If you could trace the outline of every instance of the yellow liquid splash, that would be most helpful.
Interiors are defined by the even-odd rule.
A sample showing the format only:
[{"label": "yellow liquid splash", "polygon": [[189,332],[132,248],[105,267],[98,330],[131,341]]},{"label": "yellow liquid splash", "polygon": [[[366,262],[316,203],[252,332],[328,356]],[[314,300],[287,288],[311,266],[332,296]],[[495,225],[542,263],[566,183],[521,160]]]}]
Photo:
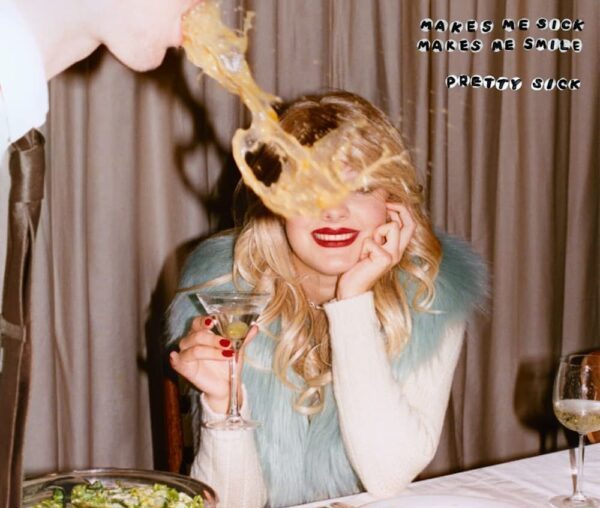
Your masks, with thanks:
[{"label": "yellow liquid splash", "polygon": [[[367,175],[380,165],[390,162],[394,157],[387,157],[387,152],[374,164],[363,167],[361,171],[348,171],[349,161],[352,157],[352,132],[340,135],[339,128],[334,138],[326,136],[310,147],[301,145],[296,138],[284,131],[278,121],[278,117],[271,105],[281,99],[262,90],[254,80],[245,57],[247,46],[247,33],[251,26],[253,13],[247,13],[242,31],[234,31],[223,24],[218,4],[212,0],[206,0],[188,12],[183,19],[184,47],[188,59],[232,93],[238,95],[252,113],[252,122],[248,129],[237,129],[232,141],[233,155],[244,181],[273,212],[288,217],[299,215],[316,215],[321,210],[341,202],[349,192],[365,185]],[[257,153],[264,144],[277,154],[282,164],[282,170],[276,182],[264,182],[255,176],[245,157]],[[361,126],[351,126],[347,131],[357,131]]]}]

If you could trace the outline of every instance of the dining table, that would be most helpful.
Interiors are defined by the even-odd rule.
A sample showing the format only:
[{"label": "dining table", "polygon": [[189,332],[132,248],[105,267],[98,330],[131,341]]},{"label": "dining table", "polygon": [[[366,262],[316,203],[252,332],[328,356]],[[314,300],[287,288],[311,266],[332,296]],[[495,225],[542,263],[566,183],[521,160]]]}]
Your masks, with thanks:
[{"label": "dining table", "polygon": [[[475,508],[509,508],[550,507],[549,501],[551,497],[572,494],[577,473],[574,449],[568,449],[465,471],[413,482],[401,493],[391,498],[381,499],[367,493],[362,493],[341,498],[331,499],[295,506],[290,508],[347,508],[352,507],[395,508],[438,508],[446,507]],[[584,453],[584,464],[583,487],[584,494],[600,499],[600,443],[586,445]]]}]

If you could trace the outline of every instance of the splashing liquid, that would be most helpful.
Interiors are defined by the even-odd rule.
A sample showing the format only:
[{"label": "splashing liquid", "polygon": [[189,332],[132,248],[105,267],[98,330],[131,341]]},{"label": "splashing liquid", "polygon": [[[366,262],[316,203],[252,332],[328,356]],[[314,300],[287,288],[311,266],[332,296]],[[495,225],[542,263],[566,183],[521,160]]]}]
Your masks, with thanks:
[{"label": "splashing liquid", "polygon": [[[279,98],[262,90],[254,80],[245,57],[248,31],[251,27],[253,13],[247,12],[242,31],[234,31],[223,24],[218,4],[212,0],[205,0],[186,14],[183,21],[184,47],[188,59],[230,92],[239,96],[253,116],[249,129],[237,129],[232,141],[233,155],[244,181],[274,213],[287,217],[302,215],[313,215],[342,201],[349,192],[365,186],[368,175],[381,165],[391,162],[395,157],[389,157],[386,150],[375,164],[363,164],[360,171],[350,170],[350,161],[354,161],[352,167],[356,168],[355,159],[352,148],[352,140],[360,131],[362,125],[354,125],[336,130],[334,134],[326,135],[310,147],[301,145],[296,138],[284,131],[278,121],[278,116],[272,106]],[[263,181],[253,171],[247,161],[265,145],[278,156],[282,170],[275,181]]]}]

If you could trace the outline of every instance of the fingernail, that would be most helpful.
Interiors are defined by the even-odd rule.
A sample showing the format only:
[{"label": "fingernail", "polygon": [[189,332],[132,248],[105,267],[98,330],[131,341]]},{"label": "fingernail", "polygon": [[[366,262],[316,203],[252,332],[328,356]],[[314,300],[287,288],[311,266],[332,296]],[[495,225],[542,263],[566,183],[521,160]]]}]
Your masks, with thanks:
[{"label": "fingernail", "polygon": [[206,318],[204,321],[204,325],[207,327],[211,327],[213,322],[214,321],[210,318]]},{"label": "fingernail", "polygon": [[234,353],[234,351],[232,350],[224,350],[226,351],[222,351],[222,355],[225,357],[229,358],[233,357]]},{"label": "fingernail", "polygon": [[225,348],[229,347],[231,343],[231,341],[226,339],[221,339],[219,342],[220,345]]}]

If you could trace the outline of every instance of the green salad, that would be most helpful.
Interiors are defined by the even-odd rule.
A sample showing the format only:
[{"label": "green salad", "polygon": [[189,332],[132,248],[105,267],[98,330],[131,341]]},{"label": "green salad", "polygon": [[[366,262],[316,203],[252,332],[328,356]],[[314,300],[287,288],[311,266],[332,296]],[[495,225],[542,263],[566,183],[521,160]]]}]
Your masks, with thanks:
[{"label": "green salad", "polygon": [[[101,482],[97,481],[90,485],[83,484],[75,486],[72,491],[70,505],[74,508],[174,508],[204,508],[204,502],[201,496],[191,497],[174,489],[162,484],[156,484],[152,486],[123,486],[105,487]],[[52,498],[37,504],[34,508],[63,508],[63,491],[55,488]]]}]

